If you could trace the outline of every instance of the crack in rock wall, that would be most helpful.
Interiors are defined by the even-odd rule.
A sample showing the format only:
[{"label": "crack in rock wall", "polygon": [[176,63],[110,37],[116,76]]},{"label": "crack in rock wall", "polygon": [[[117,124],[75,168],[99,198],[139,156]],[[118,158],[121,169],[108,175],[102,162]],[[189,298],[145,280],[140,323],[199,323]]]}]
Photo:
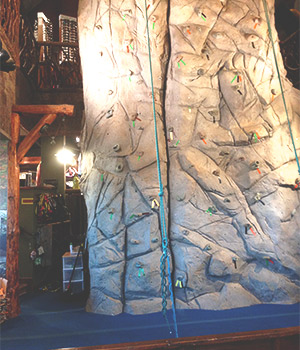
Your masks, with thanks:
[{"label": "crack in rock wall", "polygon": [[[170,250],[177,308],[225,309],[260,303],[294,303],[299,301],[299,267],[300,199],[296,163],[285,113],[262,1],[256,0],[216,0],[208,1],[151,0],[148,8],[155,105],[157,113],[159,146],[161,156],[165,206],[168,219]],[[82,62],[86,121],[82,139],[83,173],[81,184],[88,210],[88,234],[91,287],[87,310],[106,314],[155,312],[161,310],[160,271],[161,243],[158,200],[158,183],[144,1],[140,0],[117,1],[79,0],[79,16],[80,50]],[[268,1],[278,62],[297,149],[300,145],[299,91],[286,79],[274,24],[274,2]]]}]

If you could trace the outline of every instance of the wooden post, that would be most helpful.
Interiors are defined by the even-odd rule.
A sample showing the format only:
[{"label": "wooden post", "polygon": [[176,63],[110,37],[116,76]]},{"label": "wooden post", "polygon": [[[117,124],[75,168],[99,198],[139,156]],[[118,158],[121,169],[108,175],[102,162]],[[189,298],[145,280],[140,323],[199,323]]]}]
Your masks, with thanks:
[{"label": "wooden post", "polygon": [[19,236],[20,232],[19,227],[19,202],[20,198],[19,183],[19,165],[17,159],[17,144],[19,139],[20,123],[20,118],[18,113],[12,113],[11,118],[11,140],[9,144],[8,154],[9,158],[8,171],[8,192],[7,215],[7,247],[6,270],[6,277],[8,281],[7,290],[8,296],[10,300],[10,303],[8,307],[8,317],[12,318],[18,316],[20,312],[20,307],[18,294],[19,284],[19,268],[18,264],[19,256]]},{"label": "wooden post", "polygon": [[17,155],[17,159],[18,163],[22,160],[25,155],[35,142],[39,139],[40,135],[40,129],[46,124],[52,124],[52,123],[56,118],[56,114],[51,114],[47,115],[44,115],[40,120],[28,134],[20,144],[18,148]]},{"label": "wooden post", "polygon": [[12,111],[17,113],[33,115],[31,114],[39,114],[43,115],[48,114],[59,114],[71,117],[74,115],[74,106],[72,105],[15,105],[12,107]]}]

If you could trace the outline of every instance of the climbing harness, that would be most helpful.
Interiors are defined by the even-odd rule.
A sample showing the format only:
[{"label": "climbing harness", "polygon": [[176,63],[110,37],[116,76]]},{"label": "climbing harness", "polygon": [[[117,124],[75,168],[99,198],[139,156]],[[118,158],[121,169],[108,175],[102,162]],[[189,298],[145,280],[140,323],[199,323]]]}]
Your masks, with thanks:
[{"label": "climbing harness", "polygon": [[275,63],[277,73],[281,91],[283,102],[287,118],[289,129],[290,134],[294,150],[296,160],[298,168],[298,172],[300,176],[300,165],[295,144],[293,135],[290,121],[287,109],[286,102],[283,89],[281,78],[280,74],[277,60],[275,52],[275,47],[272,33],[270,21],[268,11],[268,7],[266,1],[267,0],[263,0],[264,9],[268,27],[269,35],[272,44],[273,52]]},{"label": "climbing harness", "polygon": [[170,267],[170,255],[168,251],[168,240],[166,224],[164,207],[163,196],[164,195],[161,175],[160,158],[158,141],[158,137],[156,115],[154,95],[153,77],[151,56],[150,41],[147,6],[146,0],[145,1],[145,5],[146,23],[148,46],[148,51],[150,70],[151,85],[152,93],[153,115],[154,120],[155,140],[156,151],[157,165],[159,185],[160,211],[161,230],[162,238],[162,248],[163,252],[160,260],[161,278],[162,307],[162,311],[170,330],[170,325],[167,316],[167,283],[166,262],[168,266],[168,277],[170,297],[172,304],[173,318],[175,330],[176,337],[178,338],[178,332],[174,299],[173,290]]}]

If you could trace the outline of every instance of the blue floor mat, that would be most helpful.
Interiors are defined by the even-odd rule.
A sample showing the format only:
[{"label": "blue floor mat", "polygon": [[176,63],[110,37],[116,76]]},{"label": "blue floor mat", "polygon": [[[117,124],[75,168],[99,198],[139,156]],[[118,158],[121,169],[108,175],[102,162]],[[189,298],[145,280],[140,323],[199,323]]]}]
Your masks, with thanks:
[{"label": "blue floor mat", "polygon": [[[123,314],[116,316],[110,316],[88,313],[84,311],[84,302],[79,300],[66,301],[62,299],[60,293],[45,293],[36,295],[27,295],[21,299],[22,311],[20,316],[3,324],[1,328],[1,350],[46,350],[60,348],[87,346],[139,341],[164,339],[174,337],[174,333],[170,334],[169,330],[161,313],[156,313],[144,315],[134,315]],[[177,310],[177,318],[179,337],[185,337],[260,330],[298,326],[300,324],[299,319],[300,304],[288,305],[263,305],[219,311],[199,310]],[[168,318],[172,323],[172,313],[168,310]]]}]

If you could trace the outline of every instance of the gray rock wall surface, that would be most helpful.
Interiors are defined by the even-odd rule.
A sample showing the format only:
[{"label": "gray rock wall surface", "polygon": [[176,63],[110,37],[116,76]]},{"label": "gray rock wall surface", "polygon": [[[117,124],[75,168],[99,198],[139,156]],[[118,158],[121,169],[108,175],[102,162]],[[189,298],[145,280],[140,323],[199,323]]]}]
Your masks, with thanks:
[{"label": "gray rock wall surface", "polygon": [[[172,275],[177,308],[227,309],[261,303],[293,303],[299,301],[299,251],[300,215],[298,172],[285,113],[262,1],[256,0],[215,0],[207,1],[151,0],[148,8],[155,105],[157,113],[159,146],[169,238]],[[84,164],[81,185],[88,209],[88,238],[90,258],[91,289],[86,310],[106,314],[155,312],[161,309],[160,273],[161,241],[158,201],[158,186],[144,0],[109,1],[79,0],[80,51],[82,62],[86,121],[83,133],[82,150]],[[300,142],[299,93],[286,78],[274,23],[274,2],[269,0],[270,15],[278,62],[296,145],[299,152]]]}]

